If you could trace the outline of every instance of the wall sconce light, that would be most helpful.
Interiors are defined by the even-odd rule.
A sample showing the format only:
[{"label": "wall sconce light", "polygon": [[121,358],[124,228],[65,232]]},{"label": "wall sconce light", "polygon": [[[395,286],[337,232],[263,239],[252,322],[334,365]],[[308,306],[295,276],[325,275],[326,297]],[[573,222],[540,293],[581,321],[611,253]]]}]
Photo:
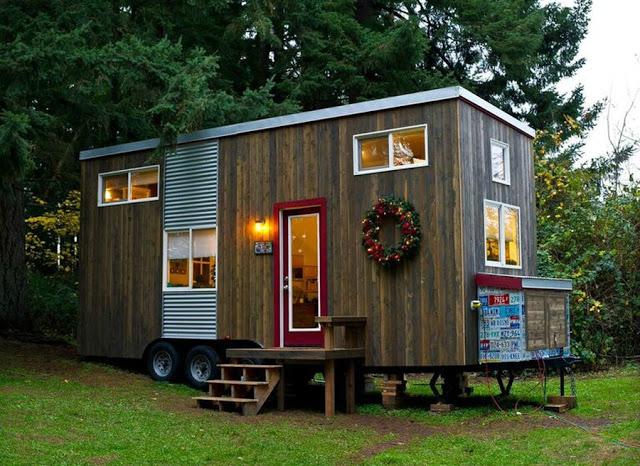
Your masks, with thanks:
[{"label": "wall sconce light", "polygon": [[257,217],[254,223],[254,234],[255,238],[254,247],[254,254],[259,255],[272,254],[272,242],[268,240],[269,233],[269,229],[267,221],[261,217]]},{"label": "wall sconce light", "polygon": [[255,231],[256,235],[261,235],[263,236],[266,230],[266,222],[264,218],[260,217],[255,219]]}]

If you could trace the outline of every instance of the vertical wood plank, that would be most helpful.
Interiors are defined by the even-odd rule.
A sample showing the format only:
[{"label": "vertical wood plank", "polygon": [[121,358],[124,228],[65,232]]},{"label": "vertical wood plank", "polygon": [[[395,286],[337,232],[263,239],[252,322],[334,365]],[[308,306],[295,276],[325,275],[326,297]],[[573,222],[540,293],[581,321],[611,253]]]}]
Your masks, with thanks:
[{"label": "vertical wood plank", "polygon": [[330,359],[325,361],[325,368],[324,372],[325,384],[325,416],[330,417],[335,415],[335,361]]}]

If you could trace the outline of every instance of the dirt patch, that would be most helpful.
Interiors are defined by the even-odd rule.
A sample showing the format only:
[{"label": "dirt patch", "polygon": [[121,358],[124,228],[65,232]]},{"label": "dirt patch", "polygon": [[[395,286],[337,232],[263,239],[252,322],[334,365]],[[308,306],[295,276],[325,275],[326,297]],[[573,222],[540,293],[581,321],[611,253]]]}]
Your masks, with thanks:
[{"label": "dirt patch", "polygon": [[34,441],[40,443],[45,443],[53,445],[62,445],[69,440],[60,436],[42,435],[43,434],[33,433],[35,434],[25,435],[20,434],[16,435],[17,439],[21,441]]},{"label": "dirt patch", "polygon": [[583,427],[595,429],[605,427],[612,424],[612,420],[605,418],[585,418],[574,415],[570,413],[565,413],[557,416]]}]

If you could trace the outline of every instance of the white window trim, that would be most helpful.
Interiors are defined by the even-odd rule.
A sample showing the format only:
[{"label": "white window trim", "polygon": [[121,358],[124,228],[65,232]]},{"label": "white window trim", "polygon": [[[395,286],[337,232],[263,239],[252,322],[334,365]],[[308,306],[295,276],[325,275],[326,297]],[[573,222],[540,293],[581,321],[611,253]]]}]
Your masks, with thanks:
[{"label": "white window trim", "polygon": [[[354,175],[362,175],[407,169],[411,169],[425,167],[429,166],[428,153],[428,137],[427,124],[415,125],[388,129],[372,132],[357,134],[353,136],[353,169]],[[417,164],[393,166],[393,154],[392,133],[404,131],[419,128],[424,128],[425,156],[425,162]],[[388,151],[388,166],[384,167],[365,170],[360,170],[360,160],[359,141],[365,139],[377,136],[382,136],[387,135]]]},{"label": "white window trim", "polygon": [[[219,254],[217,253],[215,257],[216,271],[215,288],[193,288],[192,285],[193,272],[192,261],[192,234],[194,230],[215,229],[216,235],[215,241],[216,243],[216,251],[218,251],[218,234],[216,225],[208,225],[206,226],[190,227],[165,230],[163,236],[163,282],[162,286],[163,292],[180,291],[187,291],[196,293],[217,291],[217,287],[219,278]],[[189,275],[188,279],[189,285],[188,287],[167,287],[168,274],[167,251],[168,239],[168,235],[172,233],[183,233],[188,231],[189,235],[189,254],[188,263]]]},{"label": "white window trim", "polygon": [[[511,180],[510,177],[510,148],[509,144],[503,142],[495,139],[490,139],[490,157],[491,169],[492,181],[498,183],[506,185],[510,185]],[[503,149],[504,159],[504,168],[505,178],[504,180],[497,178],[493,177],[493,159],[492,150],[494,145],[499,147]]]},{"label": "white window trim", "polygon": [[103,178],[107,176],[122,174],[127,173],[128,177],[128,196],[131,196],[132,191],[131,187],[132,173],[149,170],[155,168],[158,175],[158,194],[160,191],[160,169],[159,165],[149,165],[151,166],[138,167],[130,169],[126,169],[100,173],[98,175],[98,207],[102,207],[136,203],[154,201],[159,199],[159,194],[157,196],[153,197],[138,199],[128,199],[123,201],[113,202],[103,202]]},{"label": "white window trim", "polygon": [[[521,211],[520,207],[513,205],[485,199],[483,206],[483,235],[484,239],[483,246],[483,253],[485,260],[485,266],[515,269],[522,269],[522,264],[523,260],[522,253]],[[503,207],[511,208],[518,211],[518,225],[519,265],[514,265],[506,264],[505,257],[505,227],[504,222]],[[500,262],[488,261],[486,249],[487,239],[486,233],[487,231],[486,216],[486,209],[487,205],[493,206],[498,208],[499,222],[499,232]]]}]

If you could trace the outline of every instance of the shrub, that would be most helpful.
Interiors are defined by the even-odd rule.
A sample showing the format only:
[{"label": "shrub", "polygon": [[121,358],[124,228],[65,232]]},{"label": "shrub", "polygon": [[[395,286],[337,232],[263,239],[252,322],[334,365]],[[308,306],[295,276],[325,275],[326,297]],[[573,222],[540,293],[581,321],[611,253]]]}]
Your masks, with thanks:
[{"label": "shrub", "polygon": [[28,292],[27,303],[32,331],[48,337],[71,339],[75,338],[77,327],[79,302],[78,304],[77,284],[72,276],[64,275],[50,275],[46,276],[32,272],[28,275]]}]

